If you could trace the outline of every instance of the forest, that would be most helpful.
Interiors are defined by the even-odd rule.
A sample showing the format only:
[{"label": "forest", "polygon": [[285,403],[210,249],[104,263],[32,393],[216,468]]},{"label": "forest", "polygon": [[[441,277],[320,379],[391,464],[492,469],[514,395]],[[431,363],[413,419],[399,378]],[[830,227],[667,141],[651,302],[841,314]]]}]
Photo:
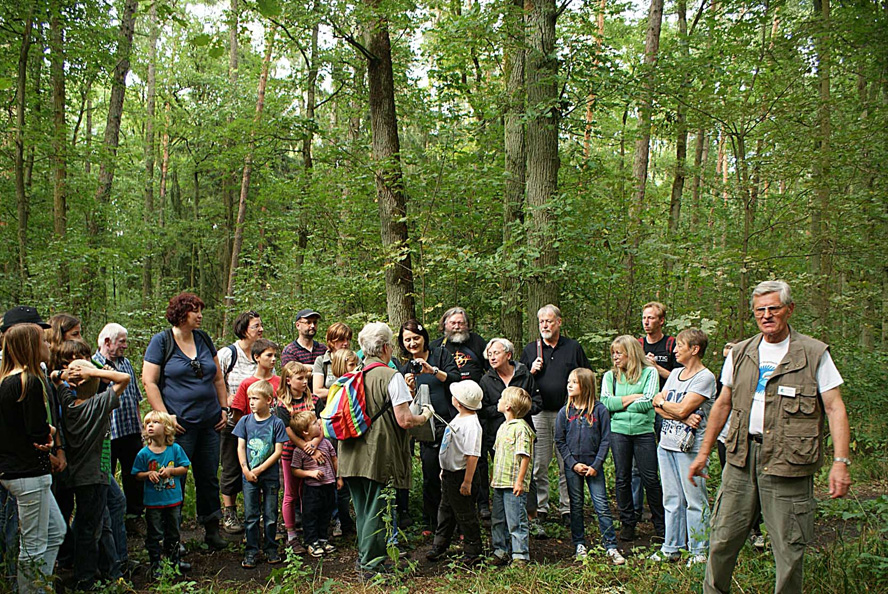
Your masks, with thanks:
[{"label": "forest", "polygon": [[[0,157],[0,303],[35,305],[44,317],[63,311],[80,316],[91,345],[103,324],[116,321],[129,328],[130,357],[139,368],[147,339],[167,325],[163,316],[168,299],[182,290],[195,291],[207,304],[203,326],[223,345],[231,340],[233,316],[249,308],[260,311],[267,336],[283,345],[295,338],[294,313],[307,306],[322,312],[321,327],[341,320],[357,330],[367,321],[385,319],[395,328],[411,316],[434,326],[445,308],[466,307],[482,337],[505,336],[519,346],[537,337],[536,309],[553,302],[564,312],[566,334],[579,340],[598,371],[609,366],[607,346],[618,333],[641,334],[641,305],[656,298],[669,308],[669,334],[695,324],[711,336],[707,363],[717,370],[721,344],[755,332],[748,299],[756,282],[777,278],[790,282],[797,305],[792,324],[832,345],[851,419],[853,455],[868,461],[854,471],[867,505],[828,508],[828,517],[861,522],[856,539],[812,558],[813,592],[862,591],[888,582],[884,494],[888,433],[883,422],[888,341],[888,2],[881,0],[316,0],[297,3],[280,0],[0,0],[0,94],[6,122]],[[754,562],[740,579],[750,592],[770,589],[767,563]],[[552,568],[547,578],[567,589],[597,587],[596,577],[559,574]],[[503,588],[498,576],[475,576],[480,590]],[[859,566],[856,583],[837,564],[850,559]]]}]

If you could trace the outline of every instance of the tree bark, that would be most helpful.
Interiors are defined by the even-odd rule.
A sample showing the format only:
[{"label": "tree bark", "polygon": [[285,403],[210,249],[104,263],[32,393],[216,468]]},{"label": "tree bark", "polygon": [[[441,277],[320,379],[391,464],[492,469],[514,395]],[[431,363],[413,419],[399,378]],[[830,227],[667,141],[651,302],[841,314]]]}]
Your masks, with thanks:
[{"label": "tree bark", "polygon": [[557,10],[555,0],[534,0],[527,15],[529,36],[526,63],[527,101],[529,114],[526,125],[526,143],[527,159],[526,196],[530,217],[528,244],[533,254],[532,270],[528,278],[528,317],[526,323],[529,337],[538,334],[536,313],[544,304],[558,304],[558,288],[555,276],[558,256],[556,245],[556,226],[552,206],[556,190],[560,163],[558,151],[558,133],[560,118],[557,81],[558,63],[555,50]]},{"label": "tree bark", "polygon": [[367,0],[371,13],[370,22],[365,24],[363,37],[367,52],[367,65],[372,144],[372,159],[375,170],[376,191],[380,221],[382,247],[385,260],[385,278],[388,321],[395,328],[399,328],[403,322],[416,316],[412,262],[406,218],[407,213],[400,157],[400,144],[394,92],[393,69],[388,23],[381,10],[381,0]]},{"label": "tree bark", "polygon": [[104,208],[109,199],[113,181],[126,87],[125,80],[129,70],[136,11],[139,0],[126,0],[120,20],[117,49],[115,58],[116,62],[112,77],[108,113],[103,144],[105,153],[100,161],[98,185],[95,195],[96,211],[90,219],[89,230],[93,241],[97,240],[99,234],[104,231]]},{"label": "tree bark", "polygon": [[27,261],[27,235],[30,206],[25,183],[24,134],[25,123],[27,70],[29,52],[32,41],[31,36],[33,25],[34,4],[28,12],[22,33],[17,75],[16,112],[16,124],[14,136],[14,171],[16,200],[18,223],[18,256],[19,272],[23,288],[29,276]]},{"label": "tree bark", "polygon": [[636,256],[641,240],[644,203],[649,161],[653,87],[653,81],[658,53],[663,11],[663,0],[651,0],[648,18],[644,57],[643,78],[639,109],[637,137],[633,164],[634,196],[630,209],[631,248],[627,260],[628,294],[630,298],[626,300],[626,315],[628,320],[630,312],[635,310],[631,297],[634,292],[636,260]]},{"label": "tree bark", "polygon": [[504,147],[506,176],[503,199],[503,255],[504,269],[502,285],[501,318],[502,334],[516,344],[523,344],[523,302],[521,290],[521,275],[517,259],[517,247],[524,241],[523,206],[525,197],[526,159],[525,134],[523,119],[525,112],[525,89],[524,85],[525,45],[524,0],[512,0],[508,17],[511,25],[504,58],[506,86],[506,112],[504,116]]},{"label": "tree bark", "polygon": [[[66,233],[67,211],[66,201],[67,157],[67,131],[65,118],[66,100],[64,65],[64,31],[61,16],[61,0],[53,0],[51,7],[50,30],[50,71],[52,91],[53,119],[52,156],[53,170],[53,229],[56,240],[62,240]],[[62,265],[59,270],[62,287],[66,284],[66,279],[61,278],[66,267]]]},{"label": "tree bark", "polygon": [[243,241],[243,228],[245,223],[247,203],[255,148],[255,129],[261,120],[265,99],[269,67],[273,50],[276,31],[276,27],[272,27],[268,34],[268,40],[259,80],[257,94],[256,113],[254,119],[254,125],[251,131],[247,152],[245,156],[239,200],[238,211],[231,257],[231,264],[225,298],[226,307],[223,319],[223,328],[228,328],[228,313],[230,308],[234,303],[234,294],[235,282],[239,261],[239,255]]},{"label": "tree bark", "polygon": [[818,330],[818,336],[824,340],[828,340],[829,320],[829,279],[831,271],[831,237],[829,223],[831,159],[831,118],[830,95],[831,45],[830,26],[830,0],[813,0],[814,15],[818,22],[818,31],[815,37],[815,48],[817,53],[819,89],[817,150],[814,161],[813,180],[815,185],[814,200],[811,212],[811,234],[813,245],[810,268],[815,281],[814,294],[814,312],[813,327]]},{"label": "tree bark", "polygon": [[[156,60],[158,33],[156,2],[150,5],[149,14],[148,65],[147,71],[146,96],[145,146],[144,155],[145,166],[144,205],[143,221],[147,230],[153,226],[154,206],[155,135],[154,131],[156,108]],[[150,303],[152,295],[152,262],[153,247],[152,235],[148,234],[146,244],[146,252],[143,257],[142,288],[143,303]]]}]

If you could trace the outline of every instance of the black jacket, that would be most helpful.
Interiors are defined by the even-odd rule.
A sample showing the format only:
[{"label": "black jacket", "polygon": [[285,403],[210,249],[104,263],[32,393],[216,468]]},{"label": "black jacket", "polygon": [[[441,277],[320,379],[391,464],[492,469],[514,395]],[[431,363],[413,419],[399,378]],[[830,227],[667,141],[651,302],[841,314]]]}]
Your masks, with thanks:
[{"label": "black jacket", "polygon": [[514,361],[510,363],[515,367],[513,377],[507,387],[493,367],[481,378],[480,384],[483,392],[482,406],[478,413],[482,426],[484,443],[492,446],[496,436],[496,432],[505,420],[505,416],[496,409],[503,391],[508,387],[518,387],[527,391],[531,396],[532,403],[531,411],[523,418],[535,432],[532,416],[542,411],[542,402],[533,377],[528,368],[521,362]]}]

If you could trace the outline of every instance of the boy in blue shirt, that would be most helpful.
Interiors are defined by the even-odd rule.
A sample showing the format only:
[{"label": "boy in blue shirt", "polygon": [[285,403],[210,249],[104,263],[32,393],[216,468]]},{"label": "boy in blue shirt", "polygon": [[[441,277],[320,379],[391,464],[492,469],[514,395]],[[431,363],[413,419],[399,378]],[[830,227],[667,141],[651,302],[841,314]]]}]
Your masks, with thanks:
[{"label": "boy in blue shirt", "polygon": [[280,482],[277,463],[281,456],[284,443],[290,441],[283,421],[271,413],[271,405],[274,400],[274,388],[268,381],[260,380],[248,386],[247,395],[252,413],[241,418],[231,433],[238,438],[238,455],[243,475],[243,490],[245,513],[246,550],[242,568],[255,568],[260,545],[259,528],[260,512],[263,517],[264,535],[263,547],[268,564],[276,564],[282,562],[276,543],[278,497]]},{"label": "boy in blue shirt", "polygon": [[147,443],[136,456],[132,470],[137,480],[144,481],[143,500],[146,512],[146,533],[145,544],[149,554],[151,577],[159,578],[161,556],[170,560],[173,566],[187,571],[191,566],[179,561],[179,549],[181,513],[183,498],[182,483],[191,463],[182,447],[174,443],[175,425],[171,415],[158,411],[149,411],[144,418],[144,438]]}]

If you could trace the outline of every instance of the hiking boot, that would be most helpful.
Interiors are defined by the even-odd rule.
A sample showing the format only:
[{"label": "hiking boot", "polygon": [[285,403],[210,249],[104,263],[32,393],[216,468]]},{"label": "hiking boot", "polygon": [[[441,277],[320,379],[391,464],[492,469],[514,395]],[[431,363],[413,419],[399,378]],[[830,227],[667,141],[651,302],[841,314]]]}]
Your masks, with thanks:
[{"label": "hiking boot", "polygon": [[215,519],[209,521],[204,525],[205,529],[205,537],[204,541],[209,549],[217,551],[226,549],[228,545],[228,542],[222,538],[219,532],[219,521]]},{"label": "hiking boot", "polygon": [[620,535],[620,539],[624,541],[632,541],[636,539],[636,531],[634,526],[626,525],[621,527]]},{"label": "hiking boot", "polygon": [[613,565],[622,565],[626,563],[626,559],[624,558],[616,548],[607,550],[607,555],[610,559]]},{"label": "hiking boot", "polygon": [[441,559],[446,555],[448,548],[443,546],[433,545],[426,554],[426,558],[430,561],[437,561]]},{"label": "hiking boot", "polygon": [[227,507],[223,509],[222,530],[229,534],[240,534],[244,532],[244,525],[239,521],[235,507]]},{"label": "hiking boot", "polygon": [[499,555],[493,552],[488,563],[493,566],[504,566],[509,563],[509,559],[508,555]]}]

